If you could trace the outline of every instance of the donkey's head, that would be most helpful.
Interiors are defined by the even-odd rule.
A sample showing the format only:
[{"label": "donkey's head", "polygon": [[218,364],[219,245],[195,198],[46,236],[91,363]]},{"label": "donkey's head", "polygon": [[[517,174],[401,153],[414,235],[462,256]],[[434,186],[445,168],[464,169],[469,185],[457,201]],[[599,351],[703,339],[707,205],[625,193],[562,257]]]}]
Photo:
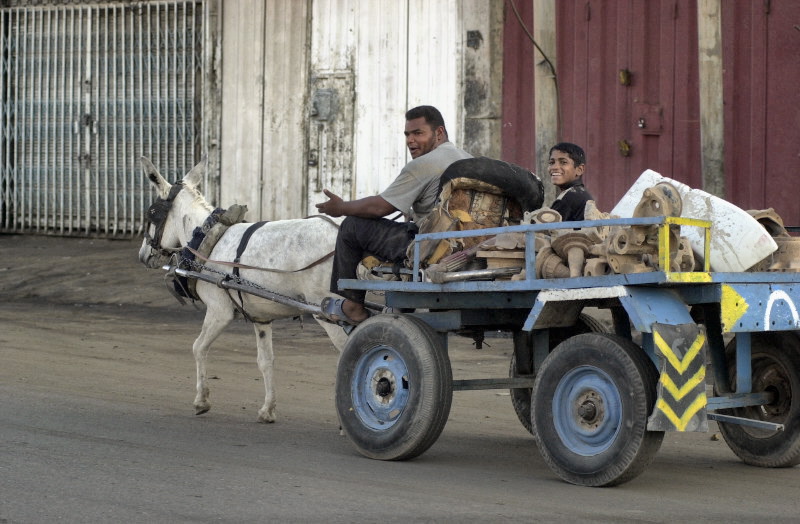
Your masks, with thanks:
[{"label": "donkey's head", "polygon": [[161,175],[149,159],[142,157],[142,167],[148,179],[157,191],[157,199],[147,210],[145,218],[149,222],[139,254],[139,260],[148,267],[157,268],[163,265],[188,242],[195,227],[201,224],[212,208],[205,200],[197,189],[205,174],[207,162],[206,157],[184,176],[183,180],[172,185]]}]

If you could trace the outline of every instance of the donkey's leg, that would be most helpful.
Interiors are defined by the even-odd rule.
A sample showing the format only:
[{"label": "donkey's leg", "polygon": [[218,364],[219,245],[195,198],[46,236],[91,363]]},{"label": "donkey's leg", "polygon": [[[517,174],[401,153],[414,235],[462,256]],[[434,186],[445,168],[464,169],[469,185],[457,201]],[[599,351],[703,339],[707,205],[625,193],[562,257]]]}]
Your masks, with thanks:
[{"label": "donkey's leg", "polygon": [[348,336],[341,326],[327,322],[315,317],[315,319],[326,332],[335,349],[341,354],[341,352],[347,340]]},{"label": "donkey's leg", "polygon": [[194,343],[192,348],[196,364],[196,396],[194,402],[195,414],[200,415],[210,410],[209,396],[210,393],[207,380],[206,363],[207,355],[211,345],[233,319],[233,311],[229,309],[208,307],[201,331]]},{"label": "donkey's leg", "polygon": [[275,411],[276,403],[274,379],[274,355],[272,339],[272,325],[269,321],[268,323],[256,323],[254,326],[257,342],[257,360],[258,366],[262,374],[265,390],[265,398],[263,406],[258,410],[258,421],[262,423],[271,423],[275,421]]}]

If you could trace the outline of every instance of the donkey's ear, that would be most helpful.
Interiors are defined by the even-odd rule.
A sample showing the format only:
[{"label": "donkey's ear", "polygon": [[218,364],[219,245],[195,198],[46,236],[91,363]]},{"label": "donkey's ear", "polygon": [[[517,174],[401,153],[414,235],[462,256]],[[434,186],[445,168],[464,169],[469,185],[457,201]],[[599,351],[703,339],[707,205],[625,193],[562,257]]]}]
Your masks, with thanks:
[{"label": "donkey's ear", "polygon": [[156,168],[148,158],[143,156],[141,160],[142,167],[148,179],[156,188],[161,198],[165,198],[169,193],[171,185],[160,174]]},{"label": "donkey's ear", "polygon": [[203,181],[206,173],[208,160],[207,155],[204,155],[199,163],[192,168],[184,177],[183,180],[184,185],[190,186],[198,188]]}]

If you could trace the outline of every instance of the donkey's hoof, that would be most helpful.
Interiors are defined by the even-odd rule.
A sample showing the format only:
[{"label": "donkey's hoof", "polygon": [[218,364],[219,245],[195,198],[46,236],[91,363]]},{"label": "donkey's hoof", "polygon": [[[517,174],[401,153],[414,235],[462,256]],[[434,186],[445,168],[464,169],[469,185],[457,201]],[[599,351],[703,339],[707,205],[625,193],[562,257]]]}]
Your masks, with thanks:
[{"label": "donkey's hoof", "polygon": [[274,410],[265,410],[261,409],[263,410],[259,410],[258,423],[274,423],[276,419]]},{"label": "donkey's hoof", "polygon": [[210,409],[210,405],[198,405],[196,406],[195,407],[195,415],[201,415],[209,411]]}]

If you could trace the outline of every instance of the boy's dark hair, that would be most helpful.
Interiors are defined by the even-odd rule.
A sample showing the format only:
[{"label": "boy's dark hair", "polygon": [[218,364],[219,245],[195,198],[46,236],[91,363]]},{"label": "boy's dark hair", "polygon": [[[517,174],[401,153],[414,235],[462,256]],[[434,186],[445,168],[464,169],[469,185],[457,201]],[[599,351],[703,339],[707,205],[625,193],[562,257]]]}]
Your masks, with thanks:
[{"label": "boy's dark hair", "polygon": [[584,150],[579,146],[575,144],[566,142],[555,144],[549,151],[548,156],[552,155],[552,151],[560,151],[567,154],[573,161],[576,167],[586,164],[586,156]]},{"label": "boy's dark hair", "polygon": [[439,127],[445,127],[444,119],[438,109],[432,106],[426,105],[418,106],[408,110],[405,115],[407,121],[416,119],[422,117],[434,130]]}]

